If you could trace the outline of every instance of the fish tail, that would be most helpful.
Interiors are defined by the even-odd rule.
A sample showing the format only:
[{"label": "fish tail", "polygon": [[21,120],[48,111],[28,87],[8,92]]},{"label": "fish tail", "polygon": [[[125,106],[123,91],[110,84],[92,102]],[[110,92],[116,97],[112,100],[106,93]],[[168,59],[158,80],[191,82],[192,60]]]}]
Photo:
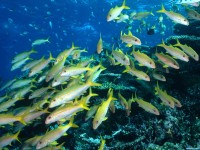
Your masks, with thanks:
[{"label": "fish tail", "polygon": [[90,110],[90,109],[87,104],[87,100],[89,99],[86,98],[84,99],[80,102],[81,109],[82,108],[86,110]]},{"label": "fish tail", "polygon": [[32,48],[31,53],[38,53],[36,50],[33,49]]},{"label": "fish tail", "polygon": [[124,66],[127,68],[121,73],[126,73],[130,71],[130,67],[128,66]]},{"label": "fish tail", "polygon": [[157,13],[165,13],[166,11],[163,4],[162,5],[162,6],[161,10],[158,10]]},{"label": "fish tail", "polygon": [[87,84],[91,86],[101,86],[102,84],[92,82],[92,78],[90,78],[86,81],[86,85]]},{"label": "fish tail", "polygon": [[80,47],[75,46],[73,42],[72,43],[72,47],[70,48],[74,49],[78,49]]},{"label": "fish tail", "polygon": [[70,126],[74,128],[78,128],[79,126],[73,123],[74,121],[74,114],[70,119],[69,126]]},{"label": "fish tail", "polygon": [[172,46],[180,46],[181,44],[178,39],[176,39],[177,42],[178,43]]},{"label": "fish tail", "polygon": [[130,7],[126,6],[126,0],[124,0],[122,6],[124,9],[130,9]]},{"label": "fish tail", "polygon": [[49,37],[45,40],[49,43],[50,43],[49,39],[51,38]]},{"label": "fish tail", "polygon": [[89,91],[89,95],[90,97],[97,96],[99,95],[95,93],[92,93],[92,88],[90,88]]},{"label": "fish tail", "polygon": [[23,125],[26,125],[26,121],[25,123],[23,116],[19,116],[18,118],[17,116],[17,121],[21,122]]},{"label": "fish tail", "polygon": [[113,89],[110,88],[107,95],[108,96],[108,100],[112,101],[113,100],[117,100],[117,98],[113,97]]},{"label": "fish tail", "polygon": [[15,134],[14,134],[13,138],[17,140],[17,141],[21,143],[21,142],[18,137],[19,133],[20,135],[21,130],[19,131]]},{"label": "fish tail", "polygon": [[51,51],[50,53],[49,56],[50,54],[49,58],[50,60],[54,60],[56,58],[53,58]]}]

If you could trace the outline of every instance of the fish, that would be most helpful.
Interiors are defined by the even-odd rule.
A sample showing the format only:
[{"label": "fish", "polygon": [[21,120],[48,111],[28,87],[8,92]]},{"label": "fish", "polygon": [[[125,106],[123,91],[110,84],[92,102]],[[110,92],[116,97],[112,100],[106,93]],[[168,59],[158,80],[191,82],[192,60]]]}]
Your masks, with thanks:
[{"label": "fish", "polygon": [[12,98],[4,102],[0,103],[0,112],[8,111],[8,110],[12,105],[13,107],[18,100],[23,100],[23,98],[22,98],[16,97],[18,98]]},{"label": "fish", "polygon": [[11,71],[13,71],[17,69],[22,67],[26,62],[26,61],[31,60],[33,60],[29,57],[25,57],[27,58],[21,60],[17,62],[12,65]]},{"label": "fish", "polygon": [[50,62],[50,61],[54,59],[51,54],[50,52],[50,55],[48,59],[46,60],[44,59],[41,61],[36,65],[30,69],[29,74],[28,76],[31,77],[35,75],[36,74],[40,73]]},{"label": "fish", "polygon": [[165,82],[166,80],[165,76],[161,74],[154,71],[152,73],[153,78],[157,80]]},{"label": "fish", "polygon": [[63,68],[61,72],[60,73],[61,76],[70,76],[68,77],[79,75],[87,71],[92,70],[89,66],[87,67],[83,67],[73,66],[69,66],[71,67],[67,67]]},{"label": "fish", "polygon": [[72,54],[72,59],[74,60],[78,60],[80,58],[81,54],[81,53],[86,52],[88,52],[85,48],[81,50],[76,50],[72,51],[71,56]]},{"label": "fish", "polygon": [[120,50],[112,50],[112,54],[113,56],[120,64],[125,65],[130,65],[130,62],[128,56],[125,55],[122,51],[123,50],[118,49]]},{"label": "fish", "polygon": [[87,80],[86,83],[80,84],[76,84],[72,86],[69,89],[68,87],[59,92],[52,98],[51,97],[49,108],[51,108],[61,105],[70,101],[77,97],[78,97],[83,94],[86,90],[92,86],[101,86],[101,84],[92,82],[91,80]]},{"label": "fish", "polygon": [[20,80],[16,80],[10,87],[11,90],[15,89],[28,85],[33,82],[37,82],[36,81],[35,79],[18,79]]},{"label": "fish", "polygon": [[12,124],[14,122],[19,121],[23,124],[26,125],[25,121],[23,120],[23,116],[14,116],[12,113],[8,114],[1,113],[0,116],[0,126],[8,124]]},{"label": "fish", "polygon": [[49,117],[48,115],[45,121],[45,124],[49,124],[63,119],[64,118],[68,117],[69,116],[75,115],[78,112],[82,111],[83,109],[88,110],[89,110],[89,106],[88,108],[86,101],[87,103],[87,99],[83,99],[83,100],[77,102],[66,104],[65,105],[60,107],[51,113],[50,113]]},{"label": "fish", "polygon": [[103,43],[101,35],[101,34],[100,32],[100,37],[97,44],[97,53],[100,54],[103,50]]},{"label": "fish", "polygon": [[157,13],[164,13],[165,14],[172,20],[176,23],[177,23],[188,26],[189,25],[189,21],[183,16],[180,14],[176,13],[172,11],[169,11],[165,10],[164,5],[162,5],[162,9],[157,11]]},{"label": "fish", "polygon": [[25,71],[30,69],[36,65],[37,64],[45,58],[43,56],[42,58],[38,60],[34,60],[30,62],[25,65],[24,66],[21,70],[21,71]]},{"label": "fish", "polygon": [[114,101],[111,101],[109,107],[110,111],[113,113],[115,113],[115,105]]},{"label": "fish", "polygon": [[138,98],[137,97],[135,93],[135,96],[134,101],[138,103],[139,107],[143,108],[144,110],[148,112],[156,115],[160,115],[160,114],[157,108],[150,103]]},{"label": "fish", "polygon": [[162,44],[158,44],[157,46],[163,47],[169,54],[178,59],[183,61],[188,62],[189,60],[189,59],[188,55],[183,52],[183,51],[176,47],[174,47],[171,45],[169,46],[165,45],[164,41],[162,39]]},{"label": "fish", "polygon": [[126,22],[126,20],[129,20],[129,16],[127,14],[123,14],[121,13],[118,18],[119,19],[115,19],[115,20],[117,23]]},{"label": "fish", "polygon": [[185,10],[187,14],[190,19],[199,20],[200,22],[200,14],[196,11],[192,9],[190,9],[187,7],[186,6]]},{"label": "fish", "polygon": [[16,55],[13,59],[12,62],[12,64],[24,59],[30,56],[30,54],[35,53],[36,53],[38,52],[33,49],[29,50],[31,51],[26,51]]},{"label": "fish", "polygon": [[126,111],[127,116],[130,116],[131,111],[131,107],[133,100],[132,99],[134,98],[130,99],[127,101],[128,105],[128,109]]},{"label": "fish", "polygon": [[56,64],[60,61],[63,60],[63,57],[66,57],[67,60],[68,56],[70,56],[72,52],[76,49],[80,48],[76,46],[75,46],[73,42],[72,41],[72,45],[70,49],[67,49],[63,51],[60,53],[59,54],[55,60],[54,64]]},{"label": "fish", "polygon": [[200,0],[189,0],[191,1],[185,0],[175,0],[174,2],[177,4],[189,4],[193,3],[200,2]]},{"label": "fish", "polygon": [[8,145],[11,145],[12,142],[16,140],[21,143],[18,137],[21,131],[19,131],[15,134],[8,134],[1,137],[0,138],[0,148],[3,148]]},{"label": "fish", "polygon": [[53,88],[54,87],[55,87],[62,84],[66,84],[68,82],[65,82],[70,80],[70,76],[61,76],[59,72],[54,78],[51,84]]},{"label": "fish", "polygon": [[152,59],[144,53],[143,53],[139,51],[134,51],[133,49],[132,53],[134,57],[140,64],[138,65],[142,66],[145,66],[149,68],[156,68],[155,63],[153,60],[154,59]]},{"label": "fish", "polygon": [[121,94],[122,93],[118,92],[118,97],[122,106],[127,110],[128,108],[128,104],[126,100]]},{"label": "fish", "polygon": [[126,0],[124,0],[122,6],[118,7],[119,6],[115,6],[115,7],[110,9],[107,16],[107,22],[109,22],[115,19],[117,19],[120,14],[123,10],[124,9],[131,9],[127,6],[126,6],[125,2],[126,4]]},{"label": "fish", "polygon": [[133,14],[131,18],[135,20],[140,20],[149,16],[150,15],[154,16],[155,15],[151,12],[138,12],[140,13],[136,13],[134,16]]},{"label": "fish", "polygon": [[86,121],[92,117],[96,112],[99,106],[100,105],[95,105],[91,107],[90,108],[87,112],[85,117],[85,121]]},{"label": "fish", "polygon": [[107,113],[110,103],[112,100],[116,100],[117,99],[113,97],[113,89],[109,89],[108,91],[108,95],[107,93],[108,97],[107,100],[102,102],[97,111],[93,120],[93,128],[94,130],[97,129],[102,122],[103,121],[104,121],[108,118],[106,117],[105,117]]},{"label": "fish", "polygon": [[53,79],[57,74],[58,76],[58,72],[59,74],[60,72],[64,67],[64,66],[66,59],[67,56],[63,57],[63,59],[57,63],[52,66],[48,72],[46,76],[46,77],[45,81],[48,82]]},{"label": "fish", "polygon": [[185,45],[187,44],[184,45],[180,43],[178,39],[177,40],[177,44],[173,45],[176,46],[178,46],[187,54],[196,61],[199,61],[199,56],[195,51],[195,50],[191,48],[192,47]]},{"label": "fish", "polygon": [[157,86],[155,88],[155,92],[156,90],[155,94],[158,95],[158,96],[164,104],[171,107],[172,108],[174,108],[175,104],[171,96],[166,93],[166,91],[161,90],[159,87],[158,83],[157,81]]},{"label": "fish", "polygon": [[141,43],[140,39],[135,36],[134,37],[129,29],[129,31],[127,35],[124,33],[123,35],[121,31],[121,33],[120,40],[121,38],[122,42],[126,43],[127,45],[125,46],[130,47],[133,45],[141,45]]},{"label": "fish", "polygon": [[0,88],[0,92],[1,91],[5,89],[12,85],[16,80],[16,78],[15,78],[11,80],[5,84],[5,85]]},{"label": "fish", "polygon": [[75,116],[71,117],[70,122],[66,125],[61,125],[57,128],[46,133],[38,142],[36,146],[36,148],[37,150],[47,146],[48,145],[49,145],[54,142],[58,139],[63,136],[66,136],[67,135],[66,132],[69,128],[73,127],[74,128],[78,128],[78,125],[77,125],[73,123],[74,121],[74,117]]},{"label": "fish", "polygon": [[47,43],[50,43],[49,38],[49,37],[46,39],[38,39],[33,42],[31,46],[34,47],[35,45],[39,45]]},{"label": "fish", "polygon": [[28,99],[32,99],[40,97],[45,94],[46,91],[47,93],[47,90],[52,89],[49,85],[48,87],[43,87],[35,90],[29,95]]},{"label": "fish", "polygon": [[101,137],[101,142],[99,147],[98,150],[104,150],[105,148],[105,144],[106,140],[102,138],[102,135]]},{"label": "fish", "polygon": [[137,79],[146,81],[150,81],[150,77],[144,72],[136,69],[135,67],[131,68],[128,66],[126,66],[126,68],[123,72],[123,73],[127,73],[126,72],[132,75],[137,77]]},{"label": "fish", "polygon": [[170,56],[163,53],[156,53],[158,52],[155,53],[156,57],[158,57],[159,60],[164,63],[163,67],[167,68],[165,67],[171,67],[175,69],[179,69],[180,67],[177,61]]}]

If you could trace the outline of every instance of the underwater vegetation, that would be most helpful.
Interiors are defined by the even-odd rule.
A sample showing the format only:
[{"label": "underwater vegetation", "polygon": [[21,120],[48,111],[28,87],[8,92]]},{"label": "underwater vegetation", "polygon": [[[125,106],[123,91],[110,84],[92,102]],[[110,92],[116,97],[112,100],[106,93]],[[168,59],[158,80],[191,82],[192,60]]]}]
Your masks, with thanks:
[{"label": "underwater vegetation", "polygon": [[[76,41],[55,56],[50,52],[47,51],[45,55],[41,57],[36,57],[39,52],[38,48],[42,45],[45,46],[51,43],[51,38],[40,38],[32,42],[30,50],[19,53],[11,60],[11,71],[22,71],[16,78],[6,82],[0,80],[0,90],[3,94],[0,98],[0,149],[17,150],[49,150],[60,150],[64,149],[87,150],[118,150],[135,149],[164,150],[200,149],[200,88],[199,35],[191,30],[191,34],[187,33],[181,28],[187,28],[187,30],[194,27],[192,22],[177,12],[169,11],[162,4],[161,9],[155,13],[163,13],[171,20],[176,23],[174,30],[178,35],[159,40],[156,46],[145,46],[139,36],[135,36],[130,30],[126,31],[121,31],[119,40],[120,44],[113,43],[109,45],[104,39],[104,35],[99,32],[99,38],[96,42],[96,52],[91,55],[83,55],[88,53],[87,49],[76,45]],[[121,12],[131,9],[124,0],[121,5],[114,6],[109,10],[105,21],[110,22],[119,23],[127,20],[131,21],[144,19],[150,15],[155,15],[151,12],[142,12],[124,16]],[[197,13],[190,10],[190,16]],[[159,23],[163,23],[161,18]],[[200,24],[196,24],[197,28]]]}]

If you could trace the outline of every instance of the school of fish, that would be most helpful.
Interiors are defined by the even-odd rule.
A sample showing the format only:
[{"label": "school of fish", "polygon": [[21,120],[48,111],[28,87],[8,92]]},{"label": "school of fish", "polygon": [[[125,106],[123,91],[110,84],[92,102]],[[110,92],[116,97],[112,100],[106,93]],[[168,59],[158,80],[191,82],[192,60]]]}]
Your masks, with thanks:
[{"label": "school of fish", "polygon": [[[48,59],[44,56],[37,59],[32,59],[31,55],[37,55],[36,46],[43,44],[51,44],[50,38],[35,40],[32,44],[32,49],[16,55],[11,62],[12,66],[11,71],[19,69],[23,72],[27,72],[27,75],[21,78],[16,78],[4,84],[0,91],[6,91],[4,95],[0,97],[0,128],[5,130],[9,128],[8,126],[13,127],[13,131],[6,134],[0,137],[0,149],[5,148],[10,145],[14,141],[18,141],[22,144],[21,149],[26,150],[36,148],[37,150],[54,149],[63,149],[64,143],[57,143],[57,140],[63,136],[67,136],[67,130],[75,130],[79,127],[75,122],[78,114],[84,111],[86,112],[85,121],[91,121],[91,127],[96,131],[108,118],[108,113],[114,113],[118,110],[115,107],[117,100],[125,111],[127,116],[131,116],[131,103],[136,102],[140,108],[149,113],[156,115],[160,115],[159,109],[149,102],[151,100],[144,100],[136,95],[136,90],[129,94],[133,97],[128,97],[119,91],[109,88],[106,95],[101,95],[101,93],[93,93],[96,87],[100,87],[104,83],[98,83],[98,79],[102,72],[106,71],[111,73],[113,72],[104,66],[124,67],[124,71],[119,72],[128,76],[127,73],[133,76],[133,80],[140,80],[144,82],[149,82],[153,80],[158,84],[153,84],[155,99],[159,99],[162,104],[173,109],[176,107],[182,107],[181,102],[159,86],[159,82],[166,82],[167,78],[163,75],[167,72],[160,71],[170,68],[170,72],[174,69],[182,69],[179,64],[191,61],[199,61],[199,55],[193,48],[188,45],[181,43],[177,38],[177,44],[173,45],[167,45],[161,38],[162,42],[157,44],[157,49],[153,52],[154,56],[139,49],[143,42],[129,30],[127,34],[122,31],[119,34],[121,42],[126,48],[132,52],[125,54],[125,50],[113,46],[110,51],[104,49],[103,35],[99,33],[100,37],[97,41],[96,54],[85,59],[81,59],[81,53],[88,51],[85,49],[81,49],[73,43],[71,47],[62,51],[54,58],[50,52]],[[139,12],[129,15],[121,13],[132,8],[126,5],[126,0],[124,0],[121,6],[115,6],[109,10],[106,18],[107,22],[119,23],[128,20],[142,20],[150,15],[154,16],[153,12]],[[57,124],[58,127],[47,131],[24,140],[21,140],[20,133],[25,131],[26,127],[35,124],[41,118],[40,124],[48,129],[49,126]],[[164,14],[175,23],[181,24],[186,26],[190,25],[188,19],[182,15],[175,12],[166,10],[163,4],[160,9],[155,12]],[[188,6],[184,6],[189,18],[196,20],[200,20],[200,14]],[[103,60],[94,59],[95,55],[101,56],[103,52],[107,60],[106,65]],[[103,150],[105,146],[106,140],[99,135],[101,140],[99,150]],[[91,99],[95,99],[95,97],[104,97],[100,103],[92,103]],[[177,1],[177,5],[182,2]],[[26,105],[18,105],[18,103]]]}]

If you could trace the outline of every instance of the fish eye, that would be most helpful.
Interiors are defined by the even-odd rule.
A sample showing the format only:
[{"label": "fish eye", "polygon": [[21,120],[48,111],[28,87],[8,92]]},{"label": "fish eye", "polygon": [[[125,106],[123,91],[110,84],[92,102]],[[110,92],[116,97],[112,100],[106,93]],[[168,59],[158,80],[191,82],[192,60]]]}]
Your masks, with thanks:
[{"label": "fish eye", "polygon": [[171,102],[167,102],[170,104],[171,104]]},{"label": "fish eye", "polygon": [[182,56],[185,57],[185,55]]},{"label": "fish eye", "polygon": [[156,112],[156,110],[152,110],[155,112]]},{"label": "fish eye", "polygon": [[57,101],[55,100],[54,98],[53,102]]},{"label": "fish eye", "polygon": [[152,62],[149,62],[149,64],[152,64]]},{"label": "fish eye", "polygon": [[57,82],[57,80],[54,81]]},{"label": "fish eye", "polygon": [[66,72],[66,70],[63,71]]},{"label": "fish eye", "polygon": [[135,43],[136,42],[139,40],[135,39]]},{"label": "fish eye", "polygon": [[51,116],[49,116],[48,119],[51,119]]},{"label": "fish eye", "polygon": [[145,78],[148,78],[148,76],[145,76]]}]

